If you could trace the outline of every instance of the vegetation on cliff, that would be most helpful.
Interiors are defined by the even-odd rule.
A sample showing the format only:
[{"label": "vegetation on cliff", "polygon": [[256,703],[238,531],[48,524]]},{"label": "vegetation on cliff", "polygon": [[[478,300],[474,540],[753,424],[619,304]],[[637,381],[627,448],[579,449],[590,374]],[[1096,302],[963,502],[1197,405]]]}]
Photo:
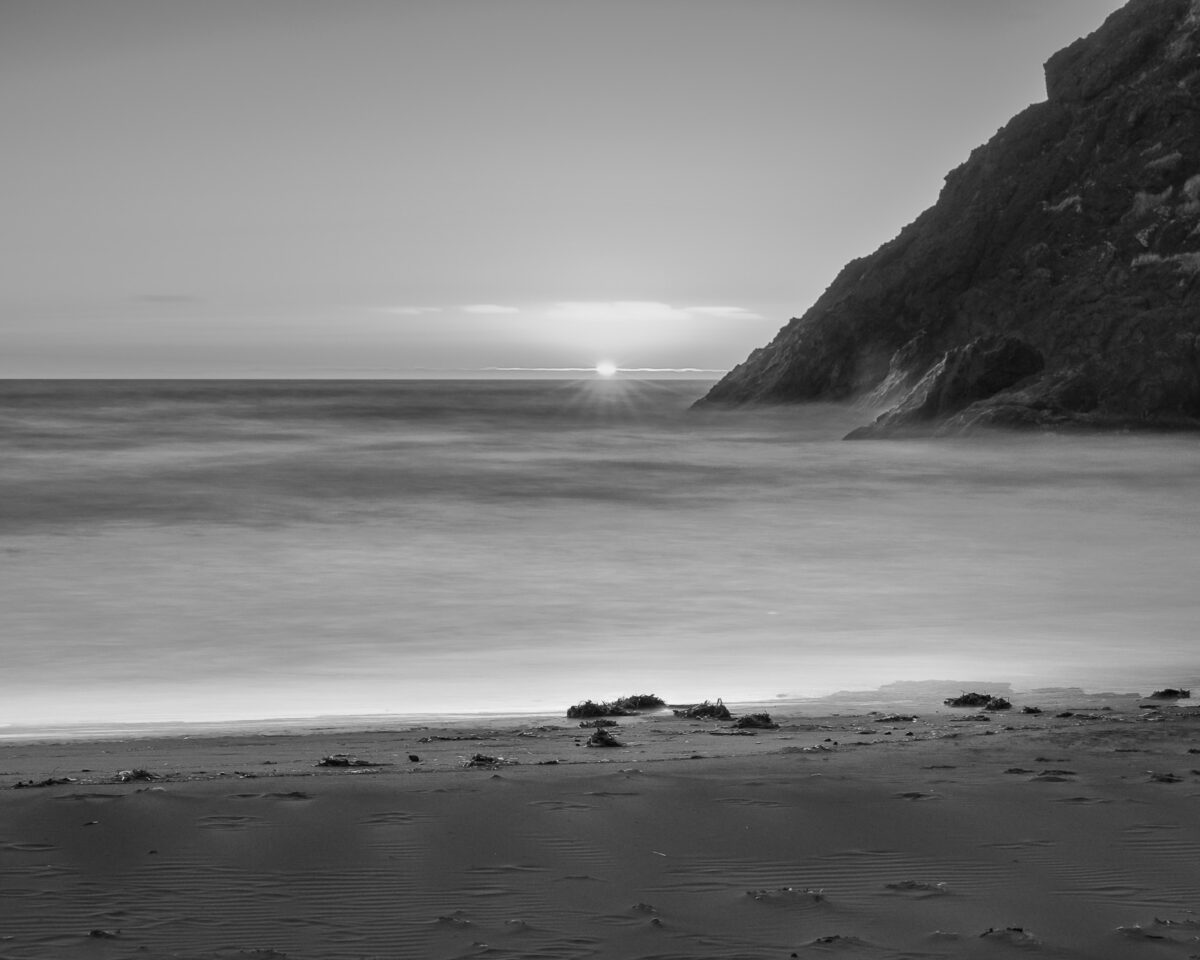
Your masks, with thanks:
[{"label": "vegetation on cliff", "polygon": [[1200,0],[1132,0],[1094,33],[1054,55],[1045,66],[1048,99],[1021,112],[947,177],[938,202],[873,254],[848,264],[814,306],[716,384],[701,403],[743,404],[856,399],[886,412],[851,436],[958,434],[982,426],[1200,426]]}]

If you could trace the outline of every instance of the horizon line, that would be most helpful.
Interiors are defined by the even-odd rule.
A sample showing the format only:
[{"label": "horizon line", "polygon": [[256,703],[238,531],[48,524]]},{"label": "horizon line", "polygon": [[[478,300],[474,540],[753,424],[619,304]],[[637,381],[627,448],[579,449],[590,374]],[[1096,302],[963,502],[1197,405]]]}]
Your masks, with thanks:
[{"label": "horizon line", "polygon": [[[271,372],[266,371],[189,373],[106,373],[90,372],[67,374],[60,373],[0,374],[0,382],[114,381],[237,381],[288,380],[469,380],[488,374],[511,373],[548,374],[580,374],[602,377],[594,367],[488,367],[484,368],[416,368],[403,371],[373,370],[359,368],[327,369],[319,371]],[[613,374],[662,374],[705,375],[702,379],[727,373],[726,369],[692,368],[617,368]]]},{"label": "horizon line", "polygon": [[[480,372],[578,372],[593,373],[597,372],[595,366],[565,367],[512,367],[491,366],[479,368]],[[686,367],[682,368],[622,367],[618,366],[614,369],[616,373],[726,373],[725,369]]]}]

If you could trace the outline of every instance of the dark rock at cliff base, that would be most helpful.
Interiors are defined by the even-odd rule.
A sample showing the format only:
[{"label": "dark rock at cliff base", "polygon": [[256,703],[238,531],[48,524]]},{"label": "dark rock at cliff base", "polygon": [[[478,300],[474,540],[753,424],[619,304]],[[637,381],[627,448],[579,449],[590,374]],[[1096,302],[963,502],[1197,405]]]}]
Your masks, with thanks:
[{"label": "dark rock at cliff base", "polygon": [[851,432],[847,439],[858,439],[912,432],[928,432],[929,425],[963,411],[976,401],[987,398],[1042,370],[1044,361],[1039,351],[1015,337],[990,336],[978,338],[963,346],[947,351],[896,406],[879,417],[874,423]]},{"label": "dark rock at cliff base", "polygon": [[1200,0],[1132,0],[1094,32],[1051,57],[1046,66],[1047,100],[1025,109],[948,176],[938,202],[873,254],[848,264],[814,305],[712,387],[702,405],[854,400],[887,412],[854,436],[955,435],[986,428],[1200,428]]}]

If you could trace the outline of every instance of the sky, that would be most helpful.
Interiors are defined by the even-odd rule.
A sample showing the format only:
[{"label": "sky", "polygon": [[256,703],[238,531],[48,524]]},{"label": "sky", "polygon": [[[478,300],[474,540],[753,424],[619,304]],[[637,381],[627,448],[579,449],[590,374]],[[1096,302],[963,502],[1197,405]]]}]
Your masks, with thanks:
[{"label": "sky", "polygon": [[1019,110],[1045,97],[1042,63],[1056,50],[1095,29],[1122,0],[0,0],[0,128],[5,131],[0,201],[0,377],[392,377],[589,371],[602,361],[627,371],[728,369],[812,304],[846,261],[872,252],[935,201],[945,175]]}]

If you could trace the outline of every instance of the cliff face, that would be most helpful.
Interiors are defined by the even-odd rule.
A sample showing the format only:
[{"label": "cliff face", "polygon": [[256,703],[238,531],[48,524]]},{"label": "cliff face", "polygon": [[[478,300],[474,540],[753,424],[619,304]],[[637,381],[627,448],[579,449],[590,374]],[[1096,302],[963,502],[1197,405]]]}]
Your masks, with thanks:
[{"label": "cliff face", "polygon": [[1048,99],[1021,112],[949,176],[936,204],[872,255],[849,263],[816,303],[716,384],[701,404],[860,399],[891,409],[857,436],[921,432],[960,432],[984,425],[1200,426],[1200,0],[1132,0],[1093,33],[1054,55],[1045,66]]}]

